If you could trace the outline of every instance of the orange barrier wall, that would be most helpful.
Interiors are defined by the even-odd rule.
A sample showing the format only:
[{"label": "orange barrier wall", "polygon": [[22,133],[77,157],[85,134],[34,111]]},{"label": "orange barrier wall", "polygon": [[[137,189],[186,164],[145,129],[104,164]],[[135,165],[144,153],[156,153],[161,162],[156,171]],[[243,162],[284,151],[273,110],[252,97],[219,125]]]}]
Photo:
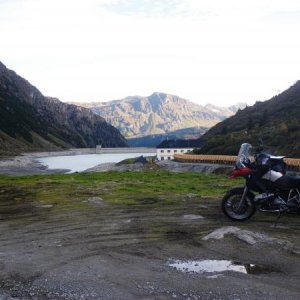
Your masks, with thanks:
[{"label": "orange barrier wall", "polygon": [[[204,163],[223,164],[230,165],[234,165],[236,160],[237,156],[217,155],[203,155],[181,154],[175,154],[174,156],[174,160],[180,162],[185,162]],[[285,163],[286,163],[289,170],[298,171],[300,171],[300,159],[292,158],[284,158]]]}]

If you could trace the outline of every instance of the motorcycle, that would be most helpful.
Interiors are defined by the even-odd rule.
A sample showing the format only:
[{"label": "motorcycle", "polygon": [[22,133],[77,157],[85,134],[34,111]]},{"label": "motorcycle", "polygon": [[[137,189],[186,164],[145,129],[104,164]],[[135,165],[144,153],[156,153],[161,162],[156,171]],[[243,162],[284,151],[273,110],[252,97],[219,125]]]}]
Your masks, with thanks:
[{"label": "motorcycle", "polygon": [[300,213],[300,177],[294,177],[286,174],[286,166],[284,162],[284,156],[273,156],[267,153],[264,153],[262,143],[257,149],[253,148],[251,144],[245,143],[241,145],[237,158],[235,169],[230,175],[231,178],[243,177],[246,181],[244,187],[231,188],[222,199],[222,210],[225,215],[232,220],[237,221],[243,221],[248,219],[253,216],[257,209],[264,212],[278,213],[277,221],[283,213]]}]

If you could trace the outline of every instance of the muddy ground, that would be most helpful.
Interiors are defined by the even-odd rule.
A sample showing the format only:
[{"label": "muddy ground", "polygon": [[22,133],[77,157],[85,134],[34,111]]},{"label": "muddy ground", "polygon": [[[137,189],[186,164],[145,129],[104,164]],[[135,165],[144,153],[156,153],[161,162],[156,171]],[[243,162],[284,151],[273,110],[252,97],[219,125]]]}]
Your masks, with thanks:
[{"label": "muddy ground", "polygon": [[[274,228],[274,216],[258,213],[251,220],[244,223],[234,223],[224,217],[219,207],[219,199],[201,198],[191,199],[198,196],[191,194],[186,195],[181,206],[158,209],[150,198],[145,198],[139,205],[123,206],[108,204],[96,197],[87,199],[90,208],[82,211],[68,208],[56,212],[52,205],[35,206],[28,203],[12,202],[3,189],[0,212],[0,299],[159,299],[299,299],[300,259],[300,221],[298,216],[284,216]],[[177,261],[192,261],[210,260],[226,260],[245,265],[250,273],[232,271],[204,272],[197,273],[179,270],[169,265]],[[221,228],[228,234],[208,235]]]}]

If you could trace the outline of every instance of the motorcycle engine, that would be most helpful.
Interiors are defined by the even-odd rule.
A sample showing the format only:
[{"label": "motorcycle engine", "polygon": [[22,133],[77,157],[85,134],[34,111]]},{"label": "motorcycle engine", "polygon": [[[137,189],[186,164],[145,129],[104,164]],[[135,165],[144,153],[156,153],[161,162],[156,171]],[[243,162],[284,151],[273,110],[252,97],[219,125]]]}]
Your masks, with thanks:
[{"label": "motorcycle engine", "polygon": [[270,193],[264,193],[257,195],[255,198],[255,202],[259,204],[259,209],[262,211],[275,212],[279,212],[284,211],[287,209],[287,205],[283,198],[282,198],[279,196],[275,196],[274,194]]}]

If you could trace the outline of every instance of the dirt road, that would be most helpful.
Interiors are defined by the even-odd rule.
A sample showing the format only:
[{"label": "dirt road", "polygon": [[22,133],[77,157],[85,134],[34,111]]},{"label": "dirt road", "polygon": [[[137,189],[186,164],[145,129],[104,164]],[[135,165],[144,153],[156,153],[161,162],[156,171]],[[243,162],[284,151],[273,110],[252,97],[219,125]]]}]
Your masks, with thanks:
[{"label": "dirt road", "polygon": [[[214,199],[199,199],[199,201],[188,201],[194,195],[187,195],[183,206],[175,208],[168,206],[164,209],[156,210],[155,205],[149,208],[150,198],[144,199],[145,206],[118,206],[105,203],[96,197],[89,199],[90,209],[82,211],[66,209],[55,212],[51,205],[35,207],[27,204],[22,207],[11,205],[2,210],[0,222],[0,299],[170,299],[298,299],[300,292],[299,280],[300,272],[299,268],[300,242],[299,238],[300,222],[298,216],[286,216],[274,227],[274,216],[258,214],[251,220],[243,224],[233,223],[225,218],[219,210],[219,202]],[[228,272],[219,267],[229,262]],[[202,269],[204,260],[207,268]]]}]

